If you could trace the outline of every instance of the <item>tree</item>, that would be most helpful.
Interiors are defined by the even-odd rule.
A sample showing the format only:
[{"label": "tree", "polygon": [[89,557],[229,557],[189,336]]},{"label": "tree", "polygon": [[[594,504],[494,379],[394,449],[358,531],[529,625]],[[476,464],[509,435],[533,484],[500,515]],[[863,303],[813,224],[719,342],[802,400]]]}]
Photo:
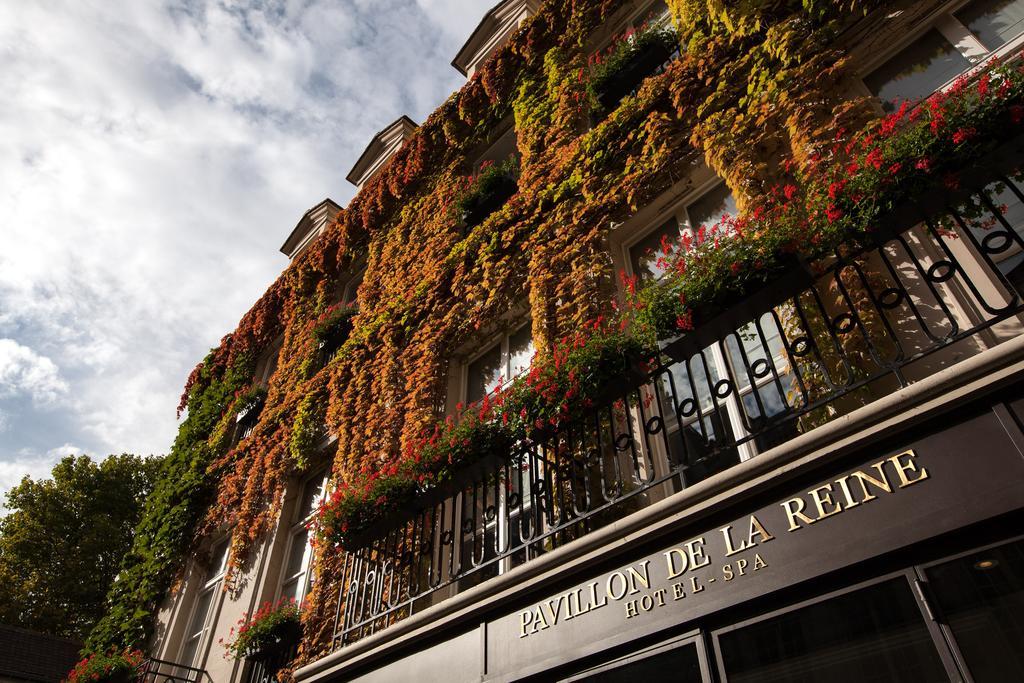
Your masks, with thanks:
[{"label": "tree", "polygon": [[11,513],[0,521],[0,622],[60,636],[83,639],[103,613],[107,592],[130,545],[145,499],[151,491],[162,467],[162,458],[124,454],[110,456],[98,464],[87,456],[65,457],[52,469],[52,478],[35,481],[27,476],[6,494],[6,505]]}]

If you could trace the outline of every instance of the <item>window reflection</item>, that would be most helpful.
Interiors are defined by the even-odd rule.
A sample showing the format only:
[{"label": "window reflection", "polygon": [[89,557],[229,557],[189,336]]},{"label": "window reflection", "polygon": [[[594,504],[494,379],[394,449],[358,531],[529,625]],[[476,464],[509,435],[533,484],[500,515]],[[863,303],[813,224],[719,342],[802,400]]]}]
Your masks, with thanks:
[{"label": "window reflection", "polygon": [[1024,27],[1024,0],[980,0],[971,3],[953,15],[974,34],[988,50],[996,50],[1018,35]]},{"label": "window reflection", "polygon": [[866,85],[881,101],[883,109],[888,112],[895,111],[902,100],[917,101],[930,95],[944,84],[971,66],[969,61],[934,28],[873,72],[864,79]]}]

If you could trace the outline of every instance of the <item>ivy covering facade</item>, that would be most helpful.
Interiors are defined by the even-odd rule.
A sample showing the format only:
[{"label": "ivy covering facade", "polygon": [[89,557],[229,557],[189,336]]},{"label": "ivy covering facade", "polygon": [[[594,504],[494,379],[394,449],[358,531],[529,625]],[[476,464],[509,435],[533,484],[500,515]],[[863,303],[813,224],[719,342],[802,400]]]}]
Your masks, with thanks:
[{"label": "ivy covering facade", "polygon": [[[423,124],[317,240],[295,260],[240,322],[190,375],[179,409],[188,411],[110,598],[110,610],[88,641],[93,652],[145,645],[152,633],[156,612],[175,584],[186,559],[211,532],[231,530],[230,568],[237,571],[278,522],[285,487],[302,473],[328,465],[335,488],[352,487],[374,473],[396,470],[403,457],[422,450],[447,392],[451,350],[480,339],[511,311],[527,302],[540,363],[554,364],[576,332],[614,317],[617,278],[608,247],[610,230],[705,164],[726,182],[748,219],[770,235],[774,224],[762,212],[784,187],[814,198],[837,153],[868,126],[882,126],[871,98],[843,98],[853,74],[839,36],[844,28],[885,4],[877,0],[669,0],[681,55],[609,112],[601,112],[589,86],[589,57],[601,47],[602,30],[634,5],[622,0],[550,0]],[[485,149],[510,118],[514,121],[520,160],[517,192],[467,232],[457,205],[480,149]],[[316,556],[318,578],[307,611],[302,659],[312,659],[329,650],[342,550],[321,543]],[[346,339],[325,364],[321,353],[324,321],[334,319],[338,281],[365,261],[366,270]],[[239,411],[251,409],[256,362],[280,342],[280,356],[254,427],[247,437],[233,444],[232,435]],[[669,326],[686,313],[675,290],[669,294]],[[730,276],[727,263],[700,275],[712,279]],[[337,437],[327,454],[317,450],[327,432]],[[841,209],[852,215],[858,205],[846,194]],[[628,347],[615,328],[603,335]]]}]

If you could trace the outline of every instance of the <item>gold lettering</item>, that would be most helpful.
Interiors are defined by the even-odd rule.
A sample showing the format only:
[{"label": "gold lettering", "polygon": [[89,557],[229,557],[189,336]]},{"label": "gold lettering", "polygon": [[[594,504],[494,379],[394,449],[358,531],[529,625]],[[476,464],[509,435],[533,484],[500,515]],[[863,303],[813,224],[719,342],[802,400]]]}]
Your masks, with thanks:
[{"label": "gold lettering", "polygon": [[741,540],[739,548],[734,548],[731,536],[731,526],[727,526],[721,529],[724,539],[726,547],[726,557],[728,557],[743,551],[751,547],[751,543]]},{"label": "gold lettering", "polygon": [[542,604],[542,607],[546,608],[547,612],[547,616],[546,623],[553,626],[557,624],[563,600],[565,599],[565,595],[557,597],[557,600],[553,599],[549,600]]},{"label": "gold lettering", "polygon": [[643,610],[648,612],[652,610],[654,606],[654,601],[652,595],[644,595],[639,599],[640,606]]},{"label": "gold lettering", "polygon": [[763,558],[761,557],[759,553],[755,553],[753,569],[755,572],[759,569],[767,566],[767,564]]},{"label": "gold lettering", "polygon": [[[616,571],[609,576],[606,583],[606,592],[608,597],[617,601],[622,599],[629,591],[629,582],[625,575],[618,571]],[[621,582],[622,590],[617,595],[614,589],[615,579],[618,578]]]},{"label": "gold lettering", "polygon": [[704,587],[699,584],[696,577],[690,577],[691,593],[695,594],[700,592],[704,590]]},{"label": "gold lettering", "polygon": [[535,608],[534,621],[534,628],[532,632],[535,633],[539,630],[545,630],[550,626],[544,621],[544,617],[541,609],[539,606]]},{"label": "gold lettering", "polygon": [[746,575],[744,571],[748,564],[747,560],[743,559],[739,559],[736,563],[736,567],[739,575],[741,576]]},{"label": "gold lettering", "polygon": [[666,593],[666,589],[662,588],[654,591],[653,595],[657,600],[659,606],[665,606],[666,603],[665,598]]},{"label": "gold lettering", "polygon": [[529,611],[523,611],[520,616],[521,624],[519,637],[523,638],[527,637],[526,627],[532,623],[533,619],[532,613]]},{"label": "gold lettering", "polygon": [[682,582],[678,582],[673,584],[672,588],[673,592],[673,600],[679,600],[685,598],[686,596],[683,584]]},{"label": "gold lettering", "polygon": [[640,591],[636,584],[642,584],[644,588],[650,588],[649,567],[650,560],[646,560],[640,564],[642,572],[633,567],[628,567],[630,582],[630,594]]},{"label": "gold lettering", "polygon": [[[831,496],[831,484],[826,484],[814,489],[809,492],[819,513],[817,521],[842,512],[842,506],[836,505]],[[826,512],[825,505],[829,505],[836,506],[831,510]],[[822,491],[829,491],[824,496],[820,495]]]},{"label": "gold lettering", "polygon": [[626,603],[626,618],[629,619],[639,615],[637,600],[631,600]]},{"label": "gold lettering", "polygon": [[849,509],[856,506],[860,505],[860,502],[856,501],[852,495],[848,484],[849,474],[836,481],[842,491],[845,502],[845,509]]},{"label": "gold lettering", "polygon": [[888,493],[892,492],[891,486],[888,481],[884,468],[885,461],[881,461],[871,466],[878,472],[880,478],[876,479],[862,471],[855,471],[850,476],[855,477],[860,483],[863,493],[862,502],[866,502],[876,499],[876,495],[872,494],[868,491],[867,484],[870,483],[879,490]]},{"label": "gold lettering", "polygon": [[[756,545],[759,543],[767,542],[775,538],[766,529],[756,516],[751,515],[750,520],[750,524],[748,534],[748,542],[751,546]],[[759,541],[754,540],[755,535],[761,537]]]},{"label": "gold lettering", "polygon": [[705,540],[702,536],[701,538],[689,541],[685,545],[689,559],[689,564],[691,569],[697,569],[709,565],[711,562],[710,558],[706,557],[704,548]]},{"label": "gold lettering", "polygon": [[788,532],[792,532],[802,527],[795,521],[799,518],[804,524],[809,525],[813,524],[815,520],[811,519],[802,513],[805,505],[803,499],[799,497],[786,501],[780,505],[785,509],[789,524]]},{"label": "gold lettering", "polygon": [[734,577],[733,569],[730,564],[725,564],[722,569],[725,582],[731,581]]},{"label": "gold lettering", "polygon": [[[887,459],[893,463],[900,480],[900,488],[904,488],[928,478],[930,476],[926,468],[918,468],[914,460],[916,456],[913,450],[909,450]],[[907,471],[920,473],[916,479],[911,479],[907,477]],[[906,458],[906,463],[902,462],[900,458]]]},{"label": "gold lettering", "polygon": [[[680,548],[672,548],[664,553],[667,562],[668,580],[671,580],[680,576],[688,570],[688,558],[684,551]],[[676,568],[676,557],[681,562],[681,566]]]},{"label": "gold lettering", "polygon": [[590,602],[588,606],[588,611],[602,607],[607,604],[607,597],[602,595],[599,600],[597,588],[599,584],[597,580],[589,584],[591,596]]}]

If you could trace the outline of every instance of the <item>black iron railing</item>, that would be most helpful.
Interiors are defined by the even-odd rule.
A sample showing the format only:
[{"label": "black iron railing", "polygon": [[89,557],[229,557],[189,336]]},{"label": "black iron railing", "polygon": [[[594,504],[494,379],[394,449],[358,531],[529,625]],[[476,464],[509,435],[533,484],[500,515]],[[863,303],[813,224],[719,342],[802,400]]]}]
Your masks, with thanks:
[{"label": "black iron railing", "polygon": [[[343,573],[337,585],[336,646],[356,641],[447,597],[542,555],[614,520],[852,410],[1021,333],[1021,278],[1024,244],[1018,229],[1024,221],[1024,195],[1017,185],[995,172],[974,187],[998,180],[1005,185],[973,196],[974,211],[967,212],[935,202],[895,212],[887,230],[813,264],[814,276],[784,280],[757,306],[740,306],[696,333],[669,345],[646,376],[611,389],[614,395],[581,420],[545,437],[519,443],[513,453],[499,454],[446,494],[422,501],[415,514],[344,558]],[[1006,215],[997,205],[1010,204]]]},{"label": "black iron railing", "polygon": [[243,675],[243,683],[278,683],[277,674],[294,660],[298,652],[298,641],[284,646],[275,651],[247,658],[246,668]]},{"label": "black iron railing", "polygon": [[202,669],[157,659],[150,658],[145,660],[137,671],[136,683],[209,683],[210,679],[206,671]]}]

